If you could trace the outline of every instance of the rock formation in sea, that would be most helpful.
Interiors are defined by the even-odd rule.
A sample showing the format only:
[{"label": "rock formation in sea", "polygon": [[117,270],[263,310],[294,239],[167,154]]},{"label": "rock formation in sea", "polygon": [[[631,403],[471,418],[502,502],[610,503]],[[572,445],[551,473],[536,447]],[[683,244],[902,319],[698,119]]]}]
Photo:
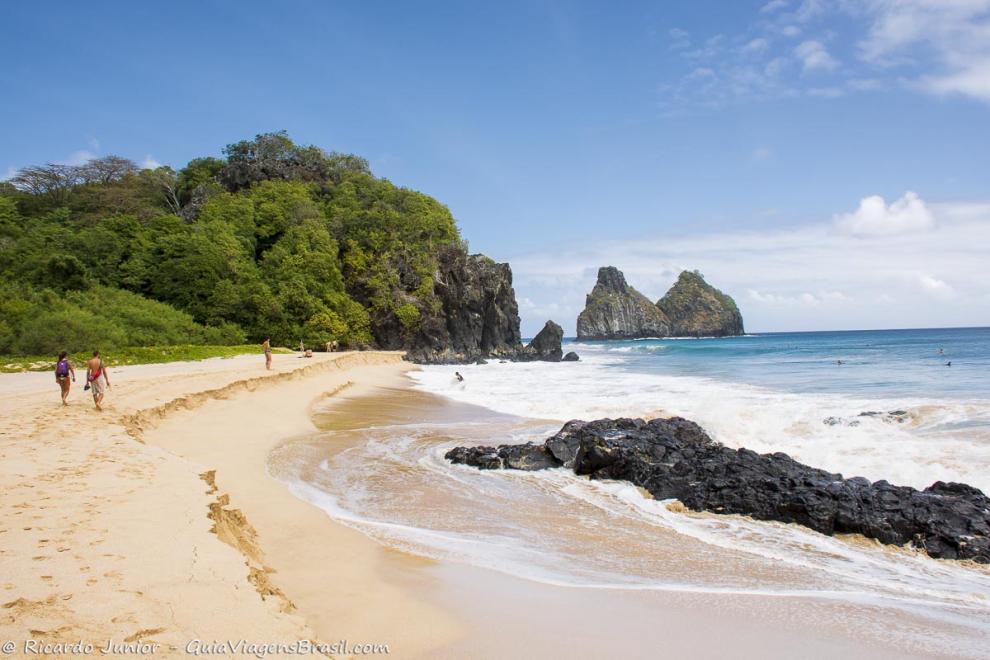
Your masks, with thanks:
[{"label": "rock formation in sea", "polygon": [[699,271],[683,271],[676,282],[656,304],[670,320],[672,335],[679,337],[716,337],[740,335],[744,334],[743,321],[740,311],[732,298],[707,283]]},{"label": "rock formation in sea", "polygon": [[664,313],[645,296],[627,284],[623,274],[614,266],[599,268],[597,282],[591,293],[587,295],[585,308],[579,315],[577,321],[577,339],[631,339],[647,337],[662,337],[670,334],[671,325]]},{"label": "rock formation in sea", "polygon": [[459,364],[472,363],[489,358],[527,361],[538,360],[558,362],[562,356],[561,342],[564,331],[550,320],[528,346],[522,346],[518,308],[512,282],[512,272],[508,263],[498,263],[482,254],[467,255],[463,250],[450,250],[441,254],[434,280],[434,291],[441,304],[436,313],[422,319],[420,329],[411,345],[406,345],[408,360],[419,363],[446,363]]},{"label": "rock formation in sea", "polygon": [[599,268],[597,284],[587,297],[585,309],[579,314],[577,321],[577,334],[579,339],[628,339],[671,336],[682,337],[732,336],[744,334],[743,321],[741,314],[733,299],[707,283],[698,271],[683,271],[673,286],[655,305],[643,295],[627,284],[621,271],[611,266]]},{"label": "rock formation in sea", "polygon": [[799,524],[825,534],[855,533],[892,545],[910,544],[936,558],[967,559],[990,564],[990,501],[980,490],[964,484],[937,482],[923,491],[859,477],[849,478],[805,465],[782,453],[761,454],[745,449],[730,449],[713,440],[694,422],[680,418],[651,420],[627,419],[567,422],[560,431],[542,444],[504,445],[497,447],[457,447],[446,454],[447,460],[484,469],[539,470],[564,466],[590,478],[625,480],[643,488],[658,500],[677,499],[688,509],[725,514],[742,514],[757,519]]},{"label": "rock formation in sea", "polygon": [[562,346],[563,328],[550,319],[541,330],[523,350],[519,352],[517,360],[538,360],[556,362],[561,362],[563,355]]}]

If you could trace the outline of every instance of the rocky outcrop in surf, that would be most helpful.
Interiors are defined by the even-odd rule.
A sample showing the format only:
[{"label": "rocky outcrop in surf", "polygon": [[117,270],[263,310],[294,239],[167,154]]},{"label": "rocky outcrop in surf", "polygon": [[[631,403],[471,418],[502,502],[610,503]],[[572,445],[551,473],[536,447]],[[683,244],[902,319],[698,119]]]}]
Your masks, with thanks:
[{"label": "rocky outcrop in surf", "polygon": [[676,282],[656,304],[670,320],[672,335],[679,337],[716,337],[742,335],[744,331],[742,315],[732,297],[727,295],[707,283],[699,271],[682,271]]},{"label": "rocky outcrop in surf", "polygon": [[563,355],[562,346],[563,332],[562,327],[550,319],[541,330],[523,350],[518,353],[517,360],[535,360],[555,362],[561,362]]},{"label": "rocky outcrop in surf", "polygon": [[671,325],[664,313],[645,296],[627,284],[623,274],[616,267],[608,266],[599,269],[596,285],[587,296],[585,309],[577,317],[577,339],[599,340],[604,339],[631,339],[649,337],[662,337],[670,334]]},{"label": "rocky outcrop in surf", "polygon": [[559,432],[542,444],[504,445],[497,447],[458,447],[446,453],[447,460],[484,469],[538,470],[563,466],[594,479],[620,479],[642,487],[658,500],[677,499],[688,509],[799,524],[825,534],[855,533],[892,545],[910,544],[936,558],[973,560],[990,564],[990,501],[980,490],[964,484],[937,482],[923,491],[859,477],[849,478],[805,465],[782,453],[761,454],[745,449],[730,449],[713,440],[695,423],[681,418],[651,420],[627,419],[567,422]]}]

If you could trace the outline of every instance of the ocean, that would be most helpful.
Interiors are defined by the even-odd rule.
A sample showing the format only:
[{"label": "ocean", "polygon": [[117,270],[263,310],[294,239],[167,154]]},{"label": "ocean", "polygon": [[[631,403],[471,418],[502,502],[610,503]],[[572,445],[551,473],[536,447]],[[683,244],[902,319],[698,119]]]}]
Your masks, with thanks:
[{"label": "ocean", "polygon": [[582,356],[577,363],[498,363],[462,366],[428,366],[410,373],[414,387],[366,404],[375,421],[371,428],[334,428],[331,414],[323,419],[328,433],[282,447],[277,474],[296,494],[388,546],[433,558],[476,566],[551,585],[591,589],[674,591],[825,599],[927,621],[904,631],[916,643],[963,656],[979,657],[990,632],[990,571],[981,566],[941,560],[856,537],[828,537],[798,526],[756,521],[744,517],[677,513],[626,482],[593,482],[562,469],[531,473],[507,471],[486,472],[449,464],[442,455],[454,445],[542,441],[569,419],[679,415],[695,421],[720,443],[765,452],[782,451],[805,463],[831,471],[922,488],[937,480],[965,482],[990,492],[990,328],[842,332],[770,333],[728,338],[589,342],[567,341],[564,348]]}]

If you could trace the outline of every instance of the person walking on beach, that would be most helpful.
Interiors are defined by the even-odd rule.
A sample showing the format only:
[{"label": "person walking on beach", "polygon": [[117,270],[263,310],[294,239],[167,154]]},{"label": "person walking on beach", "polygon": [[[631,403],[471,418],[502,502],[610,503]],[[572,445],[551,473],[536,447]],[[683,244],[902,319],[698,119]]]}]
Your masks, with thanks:
[{"label": "person walking on beach", "polygon": [[67,398],[69,394],[71,384],[70,379],[71,374],[71,382],[75,382],[75,378],[74,369],[70,361],[67,357],[67,352],[63,351],[59,354],[55,369],[55,378],[61,389],[61,395],[62,405],[67,405]]},{"label": "person walking on beach", "polygon": [[262,346],[265,357],[266,370],[271,370],[272,360],[272,353],[270,343],[270,338],[266,338],[262,344]]},{"label": "person walking on beach", "polygon": [[102,411],[102,403],[104,399],[106,388],[111,387],[108,376],[108,372],[98,350],[94,350],[92,358],[87,363],[87,382],[92,391],[95,405],[97,409]]}]

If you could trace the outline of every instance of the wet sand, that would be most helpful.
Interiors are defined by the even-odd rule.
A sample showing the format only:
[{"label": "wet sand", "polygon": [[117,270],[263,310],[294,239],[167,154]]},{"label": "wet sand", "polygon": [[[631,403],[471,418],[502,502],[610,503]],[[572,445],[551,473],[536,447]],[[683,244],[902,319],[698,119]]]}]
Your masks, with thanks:
[{"label": "wet sand", "polygon": [[[979,648],[981,633],[947,624],[935,624],[900,610],[820,598],[556,586],[472,565],[443,560],[409,567],[417,577],[404,581],[423,598],[444,611],[455,612],[464,633],[436,650],[438,657],[462,658],[543,657],[572,657],[576,658],[689,656],[702,658],[747,657],[794,658],[958,657],[968,655],[965,649]],[[402,387],[377,389],[374,393],[347,394],[315,412],[314,420],[327,433],[280,446],[278,461],[302,458],[315,464],[362,442],[364,428],[398,424],[432,423],[471,426],[475,442],[485,442],[487,423],[500,434],[507,428],[533,423]],[[711,569],[712,557],[699,557],[696,540],[669,533],[658,535],[658,545],[669,553],[677,552],[679,540],[684,553],[672,563],[682,565],[685,573]],[[381,539],[373,529],[353,521],[349,524]],[[430,505],[443,508],[442,501]]]}]

